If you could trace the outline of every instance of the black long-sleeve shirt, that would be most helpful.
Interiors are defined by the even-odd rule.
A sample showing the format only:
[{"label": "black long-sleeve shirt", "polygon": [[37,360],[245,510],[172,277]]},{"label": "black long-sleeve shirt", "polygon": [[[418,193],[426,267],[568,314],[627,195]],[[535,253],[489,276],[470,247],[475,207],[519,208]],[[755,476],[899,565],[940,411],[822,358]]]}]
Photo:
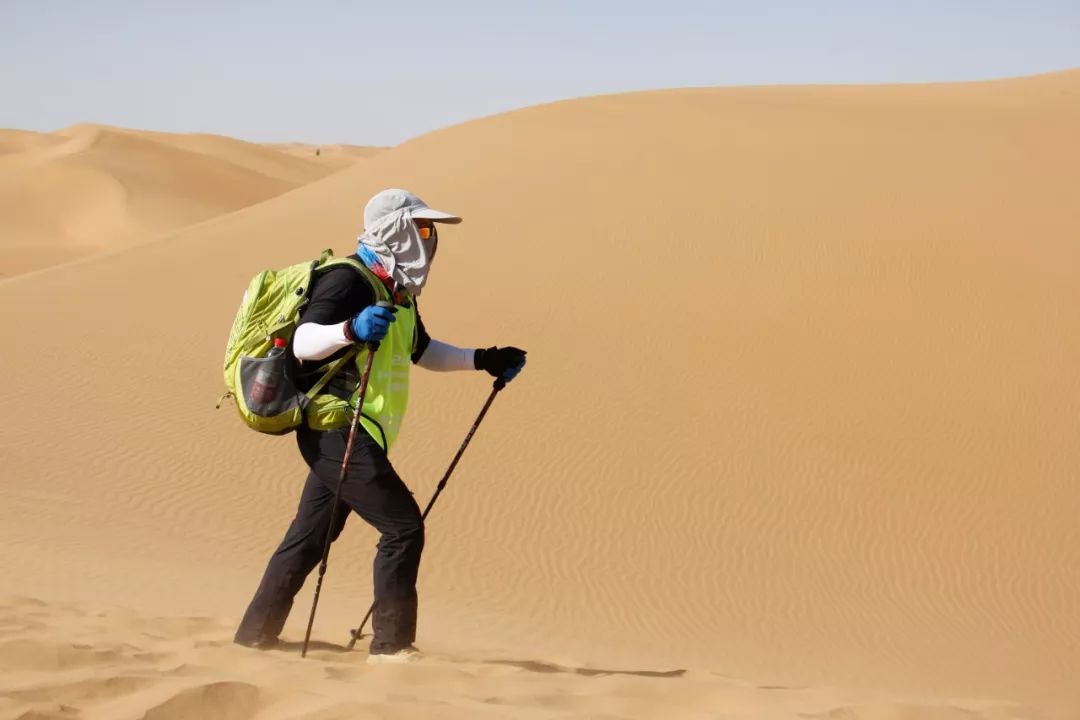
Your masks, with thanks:
[{"label": "black long-sleeve shirt", "polygon": [[[299,318],[298,325],[309,322],[324,325],[340,324],[352,318],[365,308],[375,304],[376,297],[368,281],[353,268],[343,265],[328,270],[317,276],[313,284],[310,300]],[[299,361],[298,385],[302,392],[308,390],[318,378],[317,369],[339,358],[347,352],[349,348],[341,348],[329,357],[315,361]],[[417,342],[411,358],[416,364],[423,355],[431,340],[422,322],[417,304]],[[351,258],[360,261],[358,255]]]}]

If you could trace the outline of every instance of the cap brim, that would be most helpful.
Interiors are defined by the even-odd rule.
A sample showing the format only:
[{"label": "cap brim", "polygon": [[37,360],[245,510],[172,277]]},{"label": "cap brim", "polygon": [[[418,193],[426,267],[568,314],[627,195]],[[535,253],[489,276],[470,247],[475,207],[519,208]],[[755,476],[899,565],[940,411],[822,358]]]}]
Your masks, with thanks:
[{"label": "cap brim", "polygon": [[451,214],[429,208],[424,208],[411,211],[411,217],[429,220],[436,222],[451,224],[457,224],[462,222],[462,218]]}]

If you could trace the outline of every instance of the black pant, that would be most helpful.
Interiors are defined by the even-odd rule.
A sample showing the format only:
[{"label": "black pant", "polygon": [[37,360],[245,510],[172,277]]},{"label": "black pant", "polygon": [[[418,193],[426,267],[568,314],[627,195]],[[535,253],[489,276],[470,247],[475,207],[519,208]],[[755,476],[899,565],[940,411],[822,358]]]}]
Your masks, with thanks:
[{"label": "black pant", "polygon": [[373,653],[393,652],[414,643],[417,613],[416,579],[424,542],[424,529],[417,503],[388,460],[384,451],[362,428],[358,429],[337,512],[332,508],[349,430],[317,432],[304,428],[297,432],[298,446],[311,471],[304,486],[297,513],[282,542],[270,560],[260,584],[237,631],[235,641],[246,644],[263,644],[275,642],[283,627],[295,597],[310,572],[319,564],[328,528],[333,523],[333,540],[341,533],[350,508],[381,533],[374,564]]}]

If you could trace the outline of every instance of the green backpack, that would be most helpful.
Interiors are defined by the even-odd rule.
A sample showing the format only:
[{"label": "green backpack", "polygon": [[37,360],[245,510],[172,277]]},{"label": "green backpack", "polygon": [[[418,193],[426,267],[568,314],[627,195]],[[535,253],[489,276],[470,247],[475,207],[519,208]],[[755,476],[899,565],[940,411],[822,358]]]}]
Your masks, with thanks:
[{"label": "green backpack", "polygon": [[331,250],[326,249],[317,261],[296,264],[279,270],[264,270],[251,280],[245,292],[228,338],[224,362],[224,376],[227,390],[218,403],[218,409],[227,398],[234,397],[241,419],[252,429],[267,434],[286,434],[304,423],[304,409],[332,378],[358,351],[354,348],[333,363],[308,392],[301,393],[296,386],[296,364],[286,352],[301,312],[309,300],[312,283],[318,274],[333,267],[348,265],[367,277],[365,270],[357,261],[347,258],[334,259]]}]

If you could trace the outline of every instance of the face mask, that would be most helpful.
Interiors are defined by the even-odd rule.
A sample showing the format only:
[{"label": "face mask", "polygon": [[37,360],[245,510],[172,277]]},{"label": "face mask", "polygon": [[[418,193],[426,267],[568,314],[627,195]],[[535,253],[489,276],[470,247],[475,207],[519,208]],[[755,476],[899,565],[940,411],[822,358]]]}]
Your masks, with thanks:
[{"label": "face mask", "polygon": [[419,229],[406,211],[397,211],[384,219],[374,228],[369,229],[360,238],[360,243],[369,247],[375,252],[386,269],[401,288],[415,295],[419,295],[426,284],[430,263],[437,249],[437,234],[433,231],[428,239],[422,238]]}]

